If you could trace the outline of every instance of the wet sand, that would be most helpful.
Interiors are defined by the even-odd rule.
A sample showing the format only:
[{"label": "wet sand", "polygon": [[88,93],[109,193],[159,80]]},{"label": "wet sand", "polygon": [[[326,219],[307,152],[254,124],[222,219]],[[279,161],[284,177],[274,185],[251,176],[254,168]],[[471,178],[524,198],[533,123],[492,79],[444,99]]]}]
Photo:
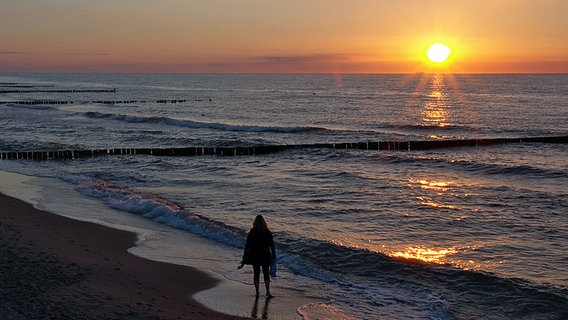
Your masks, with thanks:
[{"label": "wet sand", "polygon": [[25,319],[246,319],[220,313],[207,308],[192,298],[195,293],[215,287],[218,281],[202,271],[189,267],[147,260],[128,253],[127,249],[133,246],[137,239],[136,234],[109,228],[95,224],[74,220],[39,210],[25,202],[0,193],[0,318],[8,320]]}]

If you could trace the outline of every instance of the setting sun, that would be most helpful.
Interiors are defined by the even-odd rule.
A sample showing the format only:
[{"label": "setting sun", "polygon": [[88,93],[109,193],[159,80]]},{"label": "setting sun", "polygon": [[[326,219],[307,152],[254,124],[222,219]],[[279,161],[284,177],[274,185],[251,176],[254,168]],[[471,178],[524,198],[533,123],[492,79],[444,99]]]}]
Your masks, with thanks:
[{"label": "setting sun", "polygon": [[439,42],[435,42],[430,45],[426,51],[426,55],[429,61],[436,63],[442,63],[446,61],[452,52],[451,48],[444,44]]}]

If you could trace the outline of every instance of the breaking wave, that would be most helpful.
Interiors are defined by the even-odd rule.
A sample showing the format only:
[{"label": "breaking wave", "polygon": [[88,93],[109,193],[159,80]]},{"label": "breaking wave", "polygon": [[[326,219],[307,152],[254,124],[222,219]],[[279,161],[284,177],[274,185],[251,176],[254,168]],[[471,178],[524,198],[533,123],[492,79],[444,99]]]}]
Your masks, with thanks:
[{"label": "breaking wave", "polygon": [[296,126],[292,127],[280,126],[246,125],[242,125],[214,122],[205,122],[189,120],[176,119],[164,117],[150,117],[129,115],[95,112],[86,112],[85,115],[90,118],[101,119],[107,119],[132,123],[154,123],[197,129],[210,129],[223,131],[246,132],[263,132],[286,133],[295,133],[322,130],[327,130],[323,128],[306,126]]}]

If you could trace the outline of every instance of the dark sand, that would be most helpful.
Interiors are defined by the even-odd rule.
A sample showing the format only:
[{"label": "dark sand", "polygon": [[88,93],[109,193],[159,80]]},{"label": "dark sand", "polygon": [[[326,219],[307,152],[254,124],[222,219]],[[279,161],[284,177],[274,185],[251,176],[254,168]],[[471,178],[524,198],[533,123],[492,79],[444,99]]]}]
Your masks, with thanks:
[{"label": "dark sand", "polygon": [[137,239],[135,234],[117,230],[94,224],[70,219],[38,210],[28,203],[0,194],[0,320],[31,319],[240,319],[211,310],[192,299],[193,294],[202,290],[214,287],[217,281],[205,273],[193,268],[147,260],[127,253],[127,249],[133,246]]}]

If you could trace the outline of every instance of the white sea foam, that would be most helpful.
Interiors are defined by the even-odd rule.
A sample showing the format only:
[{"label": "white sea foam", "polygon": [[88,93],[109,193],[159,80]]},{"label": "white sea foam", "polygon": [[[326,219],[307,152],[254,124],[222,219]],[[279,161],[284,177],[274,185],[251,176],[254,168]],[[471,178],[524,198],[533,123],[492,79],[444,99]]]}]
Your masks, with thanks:
[{"label": "white sea foam", "polygon": [[341,310],[336,307],[332,305],[320,302],[312,303],[301,306],[297,311],[303,318],[305,320],[355,320],[358,319],[344,314]]}]

